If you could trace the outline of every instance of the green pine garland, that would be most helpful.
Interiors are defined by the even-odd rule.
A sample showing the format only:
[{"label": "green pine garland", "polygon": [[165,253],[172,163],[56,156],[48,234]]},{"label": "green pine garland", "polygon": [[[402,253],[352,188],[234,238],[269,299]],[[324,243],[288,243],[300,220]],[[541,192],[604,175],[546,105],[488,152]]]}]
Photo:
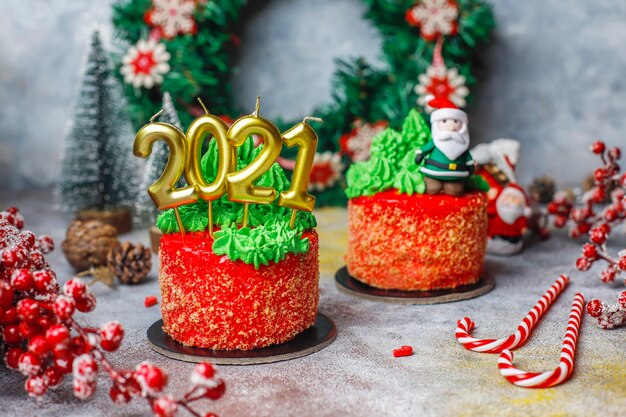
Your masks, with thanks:
[{"label": "green pine garland", "polygon": [[[406,12],[417,0],[364,0],[367,7],[366,17],[378,28],[382,37],[382,60],[385,64],[383,68],[374,67],[363,59],[338,62],[333,82],[333,93],[329,102],[312,112],[325,120],[317,130],[319,137],[318,151],[340,152],[339,138],[350,130],[355,119],[373,123],[385,119],[392,128],[399,129],[405,116],[414,108],[417,96],[414,90],[419,75],[423,74],[432,61],[434,43],[425,41],[420,35],[419,29],[408,25],[404,18]],[[235,118],[244,112],[233,105],[231,80],[236,39],[241,30],[240,21],[248,2],[244,0],[209,0],[199,4],[194,16],[198,30],[195,34],[180,35],[171,39],[161,39],[171,56],[169,63],[171,69],[165,76],[162,84],[151,89],[135,89],[131,84],[125,84],[126,94],[130,103],[129,110],[135,126],[139,128],[160,109],[162,92],[167,90],[174,99],[183,127],[188,125],[196,108],[195,99],[200,96],[214,114],[223,114]],[[491,6],[482,0],[456,0],[460,10],[458,34],[446,37],[443,49],[443,57],[448,67],[454,66],[465,78],[469,88],[476,82],[472,74],[472,62],[478,45],[487,41],[495,25]],[[151,28],[144,22],[144,15],[152,6],[151,0],[124,0],[114,6],[113,20],[121,52],[148,36]],[[344,180],[334,186],[317,193],[318,205],[345,204]],[[280,129],[293,125],[293,120],[279,123]],[[117,67],[121,68],[121,54],[116,57]],[[348,167],[351,161],[344,155],[343,164]]]}]

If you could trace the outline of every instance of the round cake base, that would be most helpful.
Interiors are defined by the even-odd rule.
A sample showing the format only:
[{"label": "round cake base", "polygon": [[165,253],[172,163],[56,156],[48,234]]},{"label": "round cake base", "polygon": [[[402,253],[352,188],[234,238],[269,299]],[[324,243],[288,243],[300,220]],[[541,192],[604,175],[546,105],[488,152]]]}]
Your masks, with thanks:
[{"label": "round cake base", "polygon": [[459,301],[474,298],[484,294],[492,290],[495,286],[494,278],[484,273],[477,283],[458,287],[453,289],[446,289],[426,291],[413,291],[387,290],[371,287],[358,280],[349,274],[346,267],[343,267],[337,271],[335,278],[335,282],[338,289],[342,292],[346,294],[370,300],[402,304],[418,304],[423,305],[436,304]]},{"label": "round cake base", "polygon": [[271,363],[293,359],[305,356],[319,351],[330,345],[335,340],[337,333],[335,324],[328,316],[318,312],[314,325],[304,331],[288,342],[263,348],[248,350],[215,350],[191,347],[185,346],[174,340],[163,331],[163,320],[158,320],[147,330],[147,337],[151,347],[154,351],[170,358],[182,361],[196,363],[205,361],[221,365],[247,365]]}]

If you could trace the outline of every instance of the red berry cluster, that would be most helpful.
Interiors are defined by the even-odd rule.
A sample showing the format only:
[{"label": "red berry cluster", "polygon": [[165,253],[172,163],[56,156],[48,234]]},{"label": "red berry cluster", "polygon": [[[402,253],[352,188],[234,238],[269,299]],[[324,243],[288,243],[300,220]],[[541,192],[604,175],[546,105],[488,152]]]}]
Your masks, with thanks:
[{"label": "red berry cluster", "polygon": [[[589,241],[583,245],[581,255],[576,262],[577,269],[581,271],[588,271],[593,264],[599,261],[607,265],[600,274],[602,282],[613,282],[621,273],[626,272],[626,250],[620,251],[616,257],[611,256],[607,250],[606,243],[612,231],[626,219],[626,173],[621,173],[617,162],[621,157],[621,150],[616,147],[609,148],[601,141],[596,141],[591,146],[591,151],[600,156],[603,165],[594,171],[594,187],[583,195],[582,207],[577,207],[562,193],[557,193],[554,200],[548,205],[548,212],[554,216],[554,225],[563,228],[568,221],[574,225],[570,230],[570,235],[575,238],[587,234]],[[598,311],[599,301],[594,299],[588,306],[589,313]],[[596,208],[600,204],[604,205],[608,189],[611,190],[610,197],[610,203],[600,208]],[[611,328],[624,322],[611,319],[611,323],[620,323],[609,326],[600,325],[605,328]],[[597,317],[601,317],[603,313],[598,313]]]},{"label": "red berry cluster", "polygon": [[598,320],[600,327],[604,329],[611,329],[622,325],[626,325],[626,290],[618,296],[617,304],[610,305],[598,299],[591,300],[587,305],[587,310],[590,315]]},{"label": "red berry cluster", "polygon": [[[202,398],[217,399],[224,393],[224,382],[214,377],[214,370],[210,364],[199,364],[192,376],[192,387],[183,398],[176,400],[162,392],[167,382],[167,375],[160,368],[145,362],[138,365],[135,370],[115,370],[103,352],[114,352],[120,347],[124,334],[123,326],[117,320],[106,323],[99,328],[81,326],[73,319],[76,311],[87,313],[95,308],[97,301],[84,282],[76,277],[68,281],[61,292],[54,273],[43,256],[54,249],[54,243],[49,236],[36,237],[31,231],[23,231],[24,221],[17,208],[12,208],[0,213],[0,354],[9,368],[17,370],[26,377],[25,388],[29,395],[35,397],[44,395],[48,389],[58,387],[67,375],[72,374],[73,395],[81,399],[87,399],[95,393],[98,373],[103,370],[113,380],[109,395],[116,404],[126,403],[134,397],[143,397],[147,399],[156,417],[172,417],[178,408],[184,408],[196,416],[200,416],[189,404]],[[198,373],[204,375],[200,382]]]}]

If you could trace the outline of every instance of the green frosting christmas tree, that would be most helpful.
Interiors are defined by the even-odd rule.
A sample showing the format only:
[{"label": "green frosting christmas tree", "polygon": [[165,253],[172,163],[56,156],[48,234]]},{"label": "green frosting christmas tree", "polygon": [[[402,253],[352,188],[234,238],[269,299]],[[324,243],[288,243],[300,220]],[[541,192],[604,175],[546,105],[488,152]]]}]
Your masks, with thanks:
[{"label": "green frosting christmas tree", "polygon": [[92,34],[91,45],[70,131],[66,141],[62,164],[61,175],[57,192],[60,206],[69,212],[86,209],[109,210],[125,207],[132,207],[136,195],[138,170],[139,164],[132,154],[134,131],[127,117],[125,101],[118,80],[114,77],[108,57],[102,46],[98,31]]}]

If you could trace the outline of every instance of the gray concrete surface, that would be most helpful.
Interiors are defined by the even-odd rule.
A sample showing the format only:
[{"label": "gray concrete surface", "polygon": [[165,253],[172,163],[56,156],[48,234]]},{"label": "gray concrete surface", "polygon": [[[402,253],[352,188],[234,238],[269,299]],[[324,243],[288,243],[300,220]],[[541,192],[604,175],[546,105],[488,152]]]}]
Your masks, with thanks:
[{"label": "gray concrete surface", "polygon": [[[482,51],[476,99],[469,109],[472,136],[476,143],[502,137],[517,137],[524,143],[519,176],[522,184],[543,173],[551,174],[566,186],[577,184],[593,167],[595,159],[585,151],[588,143],[599,137],[613,144],[624,144],[626,101],[624,95],[626,24],[626,2],[613,0],[534,1],[492,0],[498,26],[492,45]],[[63,138],[91,29],[96,25],[102,30],[105,44],[110,45],[112,29],[110,21],[112,0],[3,0],[0,4],[0,172],[5,187],[22,189],[34,186],[46,186],[54,181],[58,171]],[[360,0],[256,0],[260,10],[252,16],[243,38],[243,53],[235,80],[237,102],[251,106],[254,95],[263,93],[263,113],[270,117],[305,115],[329,97],[333,58],[362,55],[372,58],[378,54],[378,33],[360,17],[365,5]]]},{"label": "gray concrete surface", "polygon": [[[469,314],[477,323],[476,337],[501,337],[511,333],[519,321],[560,273],[569,273],[573,281],[539,324],[528,344],[516,351],[515,365],[530,371],[544,371],[556,367],[572,299],[576,291],[583,291],[586,296],[613,300],[624,288],[622,284],[604,285],[591,273],[576,272],[572,266],[580,246],[559,232],[548,242],[531,244],[522,255],[510,258],[488,257],[486,267],[496,277],[497,287],[490,293],[474,300],[431,306],[408,306],[370,302],[342,295],[335,287],[329,264],[341,265],[342,252],[335,243],[345,241],[345,212],[339,209],[318,211],[321,227],[322,271],[320,309],[334,319],[339,331],[337,340],[325,350],[300,359],[275,364],[241,367],[224,365],[218,369],[228,385],[226,396],[208,407],[222,417],[439,416],[551,416],[612,417],[623,416],[626,405],[626,329],[606,331],[598,329],[588,316],[584,317],[579,342],[575,374],[569,382],[550,390],[528,390],[512,386],[501,377],[496,366],[497,356],[466,352],[454,339],[455,321]],[[145,335],[147,328],[160,317],[159,308],[143,308],[144,296],[159,294],[155,267],[150,281],[135,287],[118,287],[115,291],[99,285],[93,288],[99,303],[94,313],[77,316],[82,323],[96,325],[112,319],[119,319],[125,326],[126,336],[120,351],[109,356],[117,367],[130,367],[145,359],[161,365],[170,375],[170,393],[183,393],[193,365],[166,358],[150,350]],[[0,366],[0,417],[43,417],[76,416],[86,417],[150,416],[147,405],[139,401],[118,408],[112,405],[107,396],[108,380],[101,377],[99,390],[92,401],[82,402],[72,397],[67,383],[40,402],[28,398],[22,389],[22,377]],[[44,194],[0,192],[0,204],[20,206],[32,230],[37,233],[51,233],[59,246],[69,219],[51,209],[50,197]],[[62,281],[68,279],[72,272],[58,249],[49,258]],[[413,346],[416,355],[404,358],[392,358],[392,350],[406,344]],[[147,242],[147,232],[139,230],[121,238]],[[611,246],[626,246],[622,234]],[[327,252],[331,247],[335,254],[332,260]]]}]

